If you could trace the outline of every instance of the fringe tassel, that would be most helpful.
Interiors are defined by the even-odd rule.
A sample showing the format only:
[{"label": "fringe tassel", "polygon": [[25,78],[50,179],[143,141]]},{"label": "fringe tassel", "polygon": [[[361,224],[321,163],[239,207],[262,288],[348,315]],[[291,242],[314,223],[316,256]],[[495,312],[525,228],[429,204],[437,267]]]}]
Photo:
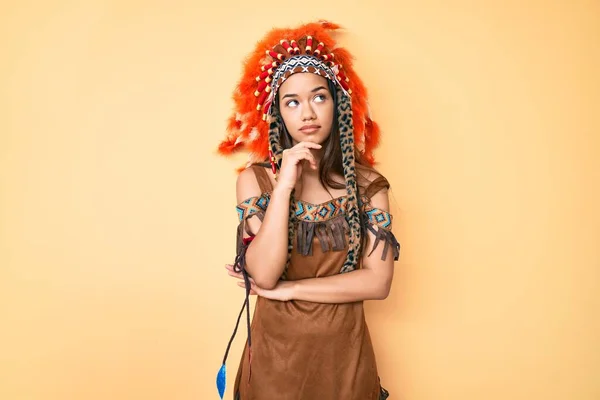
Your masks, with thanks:
[{"label": "fringe tassel", "polygon": [[[296,243],[298,253],[304,256],[310,256],[314,253],[312,247],[315,235],[317,236],[322,252],[335,251],[341,251],[345,249],[347,245],[346,233],[349,231],[349,225],[344,215],[340,215],[324,222],[298,221]],[[375,235],[375,239],[369,252],[368,257],[378,248],[381,242],[384,244],[381,259],[385,261],[390,247],[395,261],[399,260],[400,245],[391,230],[380,227],[368,222],[368,218],[363,217],[362,224],[362,229],[364,233],[362,247],[367,250],[369,237],[366,232],[370,232]]]},{"label": "fringe tassel", "polygon": [[349,230],[349,226],[343,214],[329,220],[320,222],[302,221],[298,222],[296,243],[298,253],[304,256],[308,256],[312,255],[312,247],[314,236],[316,235],[320,244],[322,252],[335,251],[343,251],[346,247],[346,234]]},{"label": "fringe tassel", "polygon": [[[394,261],[399,260],[400,245],[393,233],[389,230],[369,223],[367,218],[363,218],[362,224],[364,232],[369,231],[375,235],[375,240],[368,255],[369,257],[376,250],[380,242],[384,242],[384,246],[381,257],[381,260],[385,261],[390,247],[391,245]],[[368,245],[368,235],[365,234],[363,242],[363,248],[366,249]]]}]

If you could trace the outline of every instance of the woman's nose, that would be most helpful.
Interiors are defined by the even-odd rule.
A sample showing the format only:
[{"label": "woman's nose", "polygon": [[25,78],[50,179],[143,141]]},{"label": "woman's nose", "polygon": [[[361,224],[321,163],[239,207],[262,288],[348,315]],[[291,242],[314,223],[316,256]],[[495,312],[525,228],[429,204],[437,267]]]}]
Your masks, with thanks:
[{"label": "woman's nose", "polygon": [[302,120],[311,120],[315,119],[316,115],[312,107],[309,102],[302,110]]}]

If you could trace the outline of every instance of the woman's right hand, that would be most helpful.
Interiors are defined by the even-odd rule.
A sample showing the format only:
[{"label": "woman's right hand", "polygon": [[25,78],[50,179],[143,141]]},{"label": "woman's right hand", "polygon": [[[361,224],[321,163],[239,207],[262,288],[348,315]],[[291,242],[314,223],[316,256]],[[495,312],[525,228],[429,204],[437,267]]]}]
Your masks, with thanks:
[{"label": "woman's right hand", "polygon": [[309,163],[312,169],[317,169],[317,164],[315,159],[310,150],[312,149],[319,150],[322,146],[319,144],[311,142],[300,142],[289,149],[283,151],[281,168],[279,174],[277,186],[290,191],[294,189],[297,181],[300,177],[302,173],[303,164]]}]

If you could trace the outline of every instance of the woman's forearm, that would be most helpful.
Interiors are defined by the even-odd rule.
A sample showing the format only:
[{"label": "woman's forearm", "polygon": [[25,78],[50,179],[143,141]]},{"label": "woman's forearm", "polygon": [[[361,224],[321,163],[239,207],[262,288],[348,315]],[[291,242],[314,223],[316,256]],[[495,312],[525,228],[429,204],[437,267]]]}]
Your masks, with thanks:
[{"label": "woman's forearm", "polygon": [[259,230],[250,245],[246,253],[246,269],[260,287],[267,289],[273,288],[277,283],[281,276],[287,260],[288,248],[288,230],[290,191],[276,188],[272,192],[268,207]]},{"label": "woman's forearm", "polygon": [[360,269],[350,272],[332,276],[304,279],[290,282],[289,284],[292,288],[292,300],[301,300],[322,303],[346,303],[367,300],[379,300],[384,299],[388,296],[391,284],[392,277],[369,269]]}]

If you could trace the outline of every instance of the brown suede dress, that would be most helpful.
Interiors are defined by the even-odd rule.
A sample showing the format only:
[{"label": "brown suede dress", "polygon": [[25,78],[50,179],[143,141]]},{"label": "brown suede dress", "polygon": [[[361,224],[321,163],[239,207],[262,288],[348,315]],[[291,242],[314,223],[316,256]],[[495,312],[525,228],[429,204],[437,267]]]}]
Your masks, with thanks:
[{"label": "brown suede dress", "polygon": [[[363,302],[327,304],[296,300],[283,302],[257,297],[251,328],[252,349],[250,362],[246,343],[234,385],[234,400],[378,400],[387,398],[387,392],[380,385],[375,356],[364,314]],[[285,279],[294,280],[328,276],[338,274],[346,258],[348,226],[344,217],[345,198],[341,197],[321,204],[296,203],[296,237]],[[383,259],[391,246],[394,259],[398,258],[399,246],[391,231],[391,214],[369,207],[369,197],[388,184],[383,176],[372,183],[362,194],[361,209],[365,228],[376,234],[376,241],[369,246],[368,251],[380,251]],[[262,220],[272,187],[265,170],[255,165],[254,169],[263,195],[242,202],[238,207],[241,222],[238,235],[243,233],[245,220],[256,214]]]}]

